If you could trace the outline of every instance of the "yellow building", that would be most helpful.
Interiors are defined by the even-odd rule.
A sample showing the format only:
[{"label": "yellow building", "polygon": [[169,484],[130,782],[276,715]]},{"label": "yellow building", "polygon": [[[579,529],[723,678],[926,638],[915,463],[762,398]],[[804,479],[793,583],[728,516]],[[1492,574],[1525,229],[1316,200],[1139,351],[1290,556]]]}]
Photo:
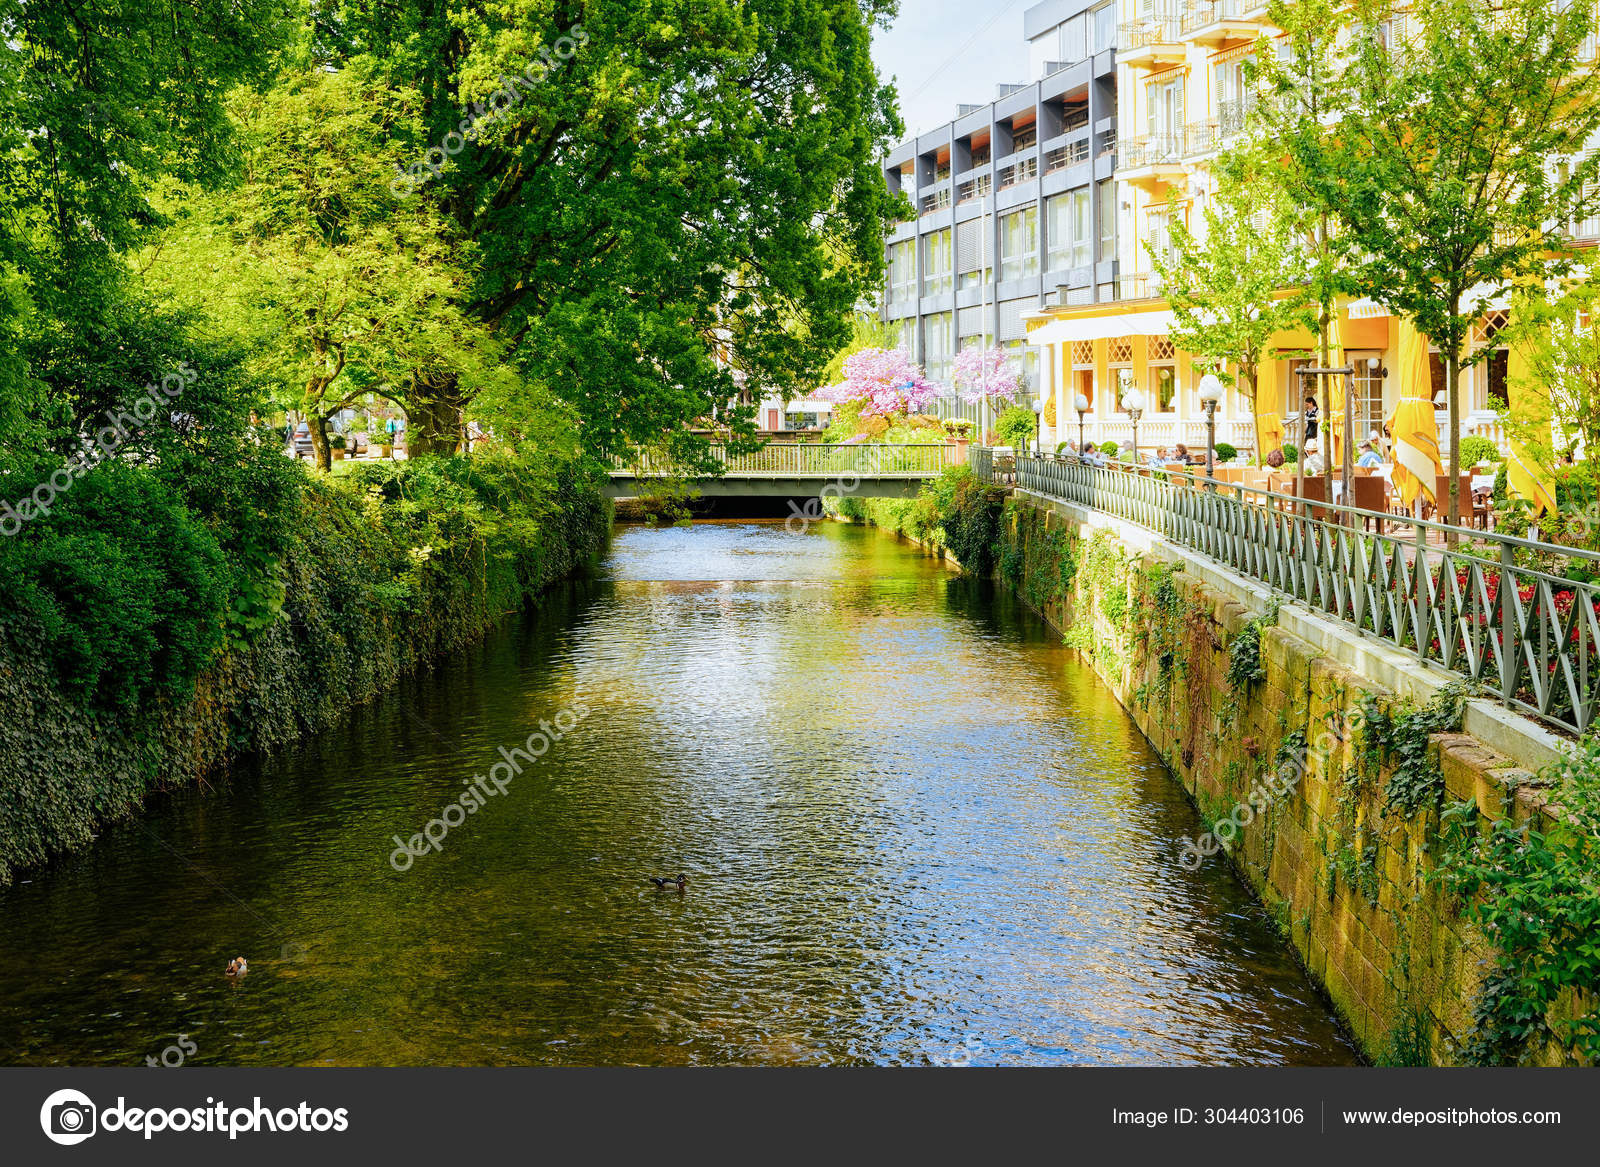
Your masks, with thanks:
[{"label": "yellow building", "polygon": [[[1130,438],[1133,426],[1121,406],[1121,393],[1137,385],[1147,400],[1138,428],[1140,449],[1181,443],[1203,449],[1206,423],[1195,390],[1200,375],[1168,336],[1172,323],[1148,251],[1171,248],[1170,215],[1181,215],[1192,230],[1203,231],[1203,210],[1213,191],[1212,163],[1244,130],[1252,101],[1245,80],[1245,59],[1277,35],[1260,0],[1201,0],[1169,8],[1170,0],[1119,0],[1115,190],[1119,260],[1118,301],[1108,304],[1048,306],[1025,317],[1027,339],[1040,353],[1041,392],[1056,397],[1054,443],[1078,439],[1075,397],[1081,392],[1089,403],[1083,432],[1096,443]],[[1369,300],[1340,303],[1337,359],[1356,367],[1354,429],[1359,439],[1380,428],[1401,394],[1397,376],[1384,374],[1397,366],[1399,322]],[[1473,346],[1494,348],[1486,360],[1463,372],[1459,392],[1464,431],[1504,440],[1490,399],[1504,396],[1507,353],[1493,343],[1505,314],[1493,308],[1474,333]],[[1297,441],[1302,393],[1297,369],[1316,366],[1312,335],[1277,337],[1278,356],[1260,372],[1261,408],[1284,419],[1287,441]],[[1248,402],[1231,390],[1217,411],[1217,439],[1252,452],[1257,443]],[[1435,352],[1433,375],[1442,441],[1449,448],[1443,368]],[[1596,223],[1575,225],[1580,234],[1595,235]]]}]

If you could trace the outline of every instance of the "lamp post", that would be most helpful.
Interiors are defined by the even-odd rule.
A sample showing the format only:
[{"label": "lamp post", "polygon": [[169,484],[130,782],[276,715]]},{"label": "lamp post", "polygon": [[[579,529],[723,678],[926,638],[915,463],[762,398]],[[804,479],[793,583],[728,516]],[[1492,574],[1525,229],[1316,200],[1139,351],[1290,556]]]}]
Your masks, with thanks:
[{"label": "lamp post", "polygon": [[1138,452],[1137,431],[1138,421],[1145,403],[1144,393],[1136,387],[1129,390],[1123,397],[1123,405],[1129,416],[1132,424],[1132,451],[1134,464],[1138,466],[1139,458]]},{"label": "lamp post", "polygon": [[1042,415],[1045,408],[1043,396],[1035,398],[1032,404],[1032,408],[1035,415],[1035,457],[1042,457]]},{"label": "lamp post", "polygon": [[1206,413],[1207,434],[1206,475],[1209,487],[1214,489],[1214,483],[1209,481],[1214,478],[1215,412],[1223,394],[1223,387],[1219,378],[1214,374],[1208,372],[1201,378],[1197,388],[1198,397]]},{"label": "lamp post", "polygon": [[1086,443],[1084,418],[1090,407],[1088,399],[1084,393],[1078,392],[1075,399],[1075,408],[1079,418],[1080,426],[1080,437],[1079,450],[1080,458]]}]

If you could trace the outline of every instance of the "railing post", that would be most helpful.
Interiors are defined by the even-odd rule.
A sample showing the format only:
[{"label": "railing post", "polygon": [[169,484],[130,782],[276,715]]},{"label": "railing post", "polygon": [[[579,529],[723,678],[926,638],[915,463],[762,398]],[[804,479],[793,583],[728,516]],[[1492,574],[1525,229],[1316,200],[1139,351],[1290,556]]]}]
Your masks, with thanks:
[{"label": "railing post", "polygon": [[1414,527],[1415,533],[1415,557],[1413,569],[1414,599],[1414,632],[1417,642],[1416,650],[1419,661],[1425,661],[1426,655],[1428,622],[1427,599],[1427,586],[1428,570],[1426,560],[1426,527],[1420,522],[1416,522]]},{"label": "railing post", "polygon": [[1508,708],[1512,706],[1515,689],[1515,679],[1520,659],[1520,636],[1514,636],[1515,619],[1514,612],[1516,589],[1512,574],[1514,563],[1511,543],[1502,541],[1500,551],[1500,572],[1497,593],[1500,609],[1500,644],[1501,696],[1503,704]]}]

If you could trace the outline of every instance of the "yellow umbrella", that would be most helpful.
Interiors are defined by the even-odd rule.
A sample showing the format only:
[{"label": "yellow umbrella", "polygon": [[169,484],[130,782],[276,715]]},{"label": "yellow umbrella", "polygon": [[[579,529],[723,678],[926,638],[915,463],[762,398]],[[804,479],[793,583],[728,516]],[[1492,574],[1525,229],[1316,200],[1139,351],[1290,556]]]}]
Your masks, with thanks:
[{"label": "yellow umbrella", "polygon": [[[1508,412],[1519,422],[1543,427],[1542,433],[1548,435],[1551,415],[1548,393],[1545,387],[1529,376],[1527,355],[1522,342],[1512,344],[1508,357],[1507,382]],[[1533,453],[1520,443],[1512,441],[1506,469],[1509,490],[1517,497],[1527,500],[1531,504],[1534,520],[1546,511],[1553,517],[1557,512],[1554,475],[1551,469],[1541,463]]]},{"label": "yellow umbrella", "polygon": [[1443,473],[1432,395],[1428,340],[1407,321],[1400,322],[1399,369],[1401,396],[1388,422],[1395,446],[1395,463],[1392,480],[1406,507],[1412,507],[1421,494],[1435,504],[1437,477]]},{"label": "yellow umbrella", "polygon": [[1275,403],[1282,399],[1276,375],[1276,360],[1266,360],[1258,369],[1253,406],[1258,461],[1263,464],[1268,453],[1282,446],[1285,429],[1278,409],[1263,408],[1264,403]]}]

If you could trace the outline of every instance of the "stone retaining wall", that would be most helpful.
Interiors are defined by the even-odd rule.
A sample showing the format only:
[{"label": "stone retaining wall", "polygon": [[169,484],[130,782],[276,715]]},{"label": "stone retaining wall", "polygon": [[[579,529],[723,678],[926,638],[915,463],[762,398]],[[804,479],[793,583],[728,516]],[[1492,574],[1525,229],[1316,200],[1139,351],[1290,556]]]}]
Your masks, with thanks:
[{"label": "stone retaining wall", "polygon": [[[1267,594],[1253,585],[1234,587],[1153,536],[1134,548],[1098,516],[1020,492],[1004,511],[999,574],[1084,653],[1197,803],[1229,858],[1269,910],[1370,1058],[1390,1064],[1460,1063],[1494,951],[1432,874],[1439,852],[1440,806],[1471,799],[1486,819],[1550,817],[1543,792],[1527,783],[1552,750],[1546,734],[1507,723],[1498,710],[1475,709],[1465,723],[1489,726],[1497,743],[1527,743],[1513,759],[1468,733],[1434,733],[1425,760],[1406,769],[1443,785],[1443,794],[1408,814],[1387,795],[1398,765],[1382,735],[1444,680],[1421,666],[1354,669],[1369,651],[1354,632],[1313,628],[1304,612],[1272,624]],[[1236,644],[1258,634],[1260,679],[1229,679]],[[1539,1065],[1574,1064],[1576,1055],[1552,1040],[1530,1054]],[[1554,1010],[1570,1018],[1594,1005],[1565,990]],[[1206,858],[1175,840],[1174,862],[1220,862],[1221,854]],[[1356,643],[1350,652],[1333,646],[1338,634]]]}]

